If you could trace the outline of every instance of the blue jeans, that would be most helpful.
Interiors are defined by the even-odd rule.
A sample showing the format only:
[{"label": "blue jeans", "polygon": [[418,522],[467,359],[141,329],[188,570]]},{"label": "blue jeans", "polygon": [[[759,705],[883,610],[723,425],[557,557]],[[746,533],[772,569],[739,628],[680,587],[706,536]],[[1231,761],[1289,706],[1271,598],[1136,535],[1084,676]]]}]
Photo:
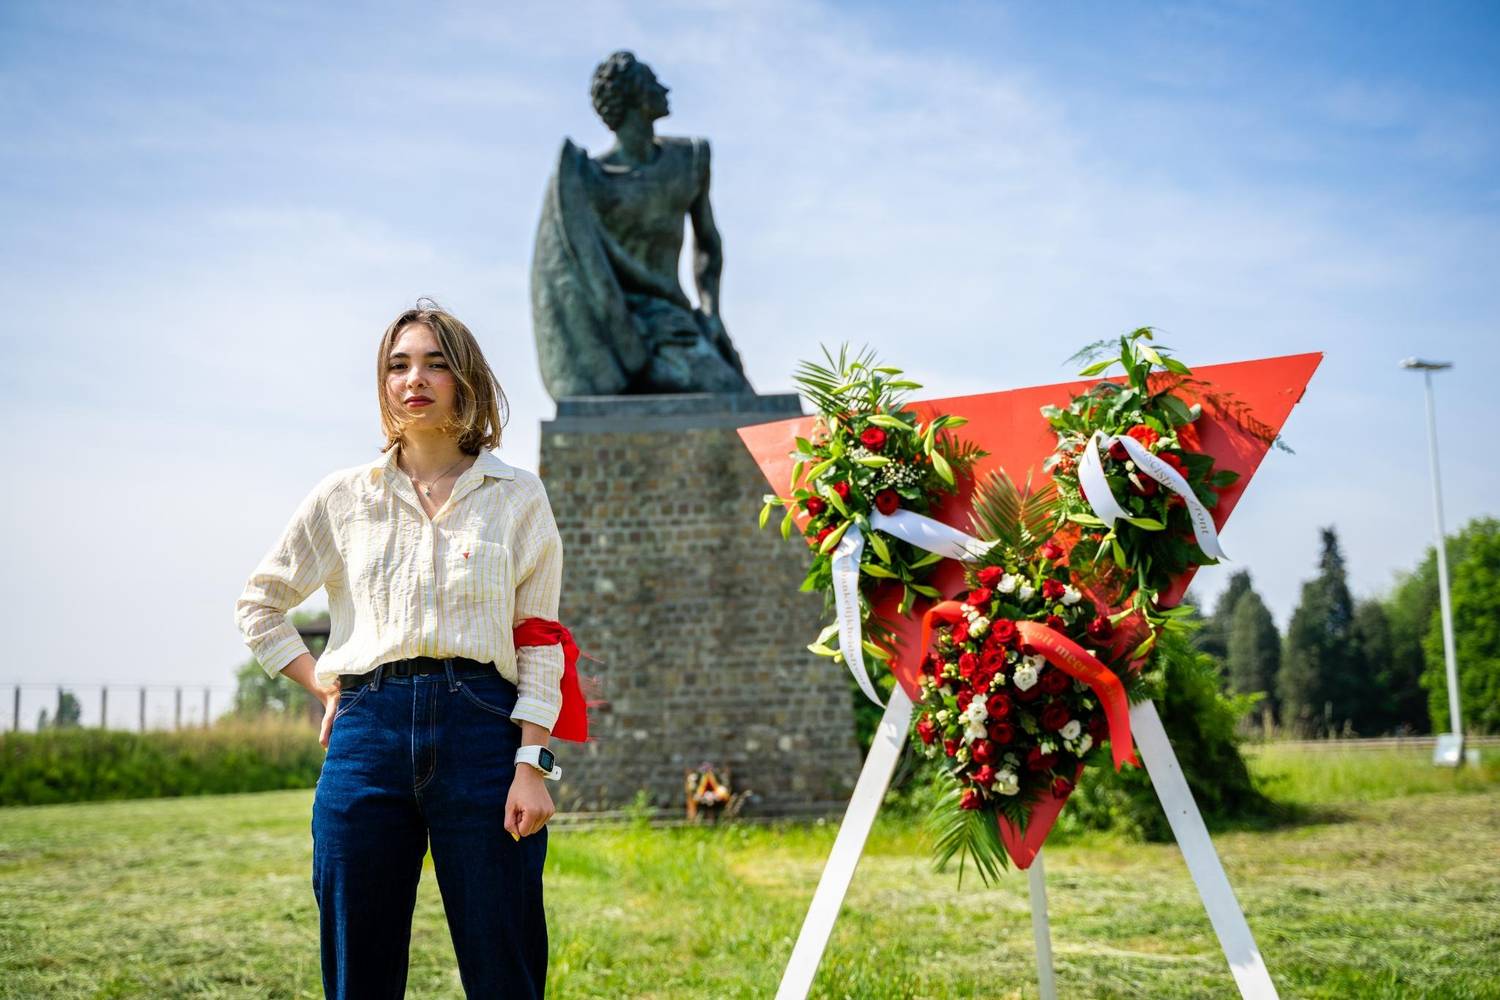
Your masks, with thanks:
[{"label": "blue jeans", "polygon": [[539,998],[544,993],[548,950],[541,880],[547,845],[546,828],[517,842],[504,828],[504,809],[513,776],[521,728],[509,718],[517,690],[491,667],[468,671],[450,666],[447,673],[382,678],[341,694],[313,804],[313,886],[320,913],[322,972],[326,996],[340,1000],[403,997],[406,984],[411,923],[423,859],[429,845],[464,988],[470,998]]}]

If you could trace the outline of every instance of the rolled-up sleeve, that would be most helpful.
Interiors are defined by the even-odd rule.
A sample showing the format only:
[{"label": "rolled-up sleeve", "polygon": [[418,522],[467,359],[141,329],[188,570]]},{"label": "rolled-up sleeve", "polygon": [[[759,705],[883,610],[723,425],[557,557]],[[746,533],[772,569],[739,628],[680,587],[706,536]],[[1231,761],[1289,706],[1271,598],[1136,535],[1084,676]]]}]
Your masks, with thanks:
[{"label": "rolled-up sleeve", "polygon": [[282,535],[257,565],[235,606],[235,621],[253,655],[269,675],[275,677],[282,669],[308,649],[295,626],[287,620],[287,612],[305,601],[326,582],[336,554],[320,485],[302,501]]},{"label": "rolled-up sleeve", "polygon": [[[562,542],[543,486],[537,481],[536,490],[518,521],[513,542],[517,584],[514,593],[513,625],[533,616],[556,621],[558,616],[562,575]],[[519,647],[516,652],[518,698],[510,716],[515,722],[530,721],[551,731],[561,710],[561,683],[564,655],[560,645]]]}]

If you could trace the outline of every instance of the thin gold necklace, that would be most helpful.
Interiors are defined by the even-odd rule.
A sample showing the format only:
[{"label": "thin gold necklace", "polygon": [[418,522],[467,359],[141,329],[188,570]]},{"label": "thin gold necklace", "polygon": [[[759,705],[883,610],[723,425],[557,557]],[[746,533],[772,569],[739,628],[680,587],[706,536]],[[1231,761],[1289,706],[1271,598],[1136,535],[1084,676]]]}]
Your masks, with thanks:
[{"label": "thin gold necklace", "polygon": [[460,459],[451,465],[442,473],[436,477],[431,481],[431,485],[425,485],[409,471],[403,469],[406,473],[418,487],[422,488],[424,495],[430,497],[432,494],[432,487],[435,485],[469,456],[463,455]]}]

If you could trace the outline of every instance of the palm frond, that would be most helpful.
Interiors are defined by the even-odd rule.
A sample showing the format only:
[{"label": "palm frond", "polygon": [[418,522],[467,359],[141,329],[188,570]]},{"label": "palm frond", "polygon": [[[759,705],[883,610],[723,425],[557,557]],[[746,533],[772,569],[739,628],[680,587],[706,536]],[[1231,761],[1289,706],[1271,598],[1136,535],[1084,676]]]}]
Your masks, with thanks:
[{"label": "palm frond", "polygon": [[1009,867],[1009,859],[1000,836],[995,814],[983,809],[965,810],[958,806],[964,792],[963,786],[946,771],[941,779],[946,785],[939,801],[927,818],[928,829],[934,844],[934,864],[937,871],[945,872],[956,857],[960,865],[960,887],[964,868],[971,860],[985,886],[994,885]]},{"label": "palm frond", "polygon": [[1002,544],[996,548],[1023,556],[1052,536],[1056,529],[1056,486],[1050,481],[1034,489],[1029,472],[1024,488],[1019,488],[1003,469],[991,473],[975,487],[971,516],[974,529],[982,538],[999,540]]}]

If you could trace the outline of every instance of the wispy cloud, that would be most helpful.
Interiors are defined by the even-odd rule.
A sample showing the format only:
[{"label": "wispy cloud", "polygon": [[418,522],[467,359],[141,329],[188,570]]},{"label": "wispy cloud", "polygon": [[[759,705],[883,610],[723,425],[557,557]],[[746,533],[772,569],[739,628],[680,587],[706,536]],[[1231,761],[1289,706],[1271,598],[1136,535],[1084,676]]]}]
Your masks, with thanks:
[{"label": "wispy cloud", "polygon": [[[14,221],[0,244],[0,295],[46,306],[42,331],[10,332],[30,373],[0,407],[25,429],[18,465],[48,471],[47,489],[9,494],[6,508],[18,524],[77,513],[90,531],[26,536],[19,556],[37,571],[0,592],[42,626],[20,637],[15,661],[93,677],[99,647],[170,621],[173,637],[148,659],[107,665],[120,678],[222,679],[244,653],[226,610],[248,571],[305,491],[327,470],[367,459],[378,441],[370,354],[386,321],[420,294],[435,295],[478,331],[514,405],[505,455],[534,468],[539,420],[550,416],[532,345],[526,275],[543,182],[564,134],[598,151],[608,138],[587,105],[588,71],[612,48],[633,47],[674,89],[666,133],[707,135],[713,144],[715,210],[726,239],[725,316],[759,388],[780,391],[817,342],[866,341],[946,396],[1069,378],[1060,363],[1079,343],[1145,322],[1160,325],[1184,358],[1205,363],[1324,348],[1329,357],[1287,430],[1299,454],[1271,457],[1225,536],[1283,620],[1314,560],[1318,524],[1341,525],[1358,590],[1374,591],[1427,544],[1419,388],[1394,363],[1417,350],[1461,361],[1444,383],[1441,416],[1449,432],[1494,422],[1483,373],[1500,358],[1489,335],[1500,307],[1495,187],[1489,136],[1495,93],[1288,65],[1319,84],[1295,102],[1244,86],[1246,60],[1266,60],[1251,17],[1232,5],[1182,7],[1098,47],[1130,74],[1080,73],[1077,31],[1053,30],[1056,45],[1036,44],[1037,17],[1024,9],[865,10],[796,3],[696,5],[592,4],[350,11],[282,4],[230,9],[171,4],[85,17],[67,8],[26,8],[0,51],[0,126],[29,140],[0,153],[8,177],[0,211]],[[1489,504],[1485,469],[1449,463],[1452,523]],[[63,624],[79,605],[89,607],[90,630]],[[1420,193],[1465,184],[1468,200]],[[1211,598],[1223,570],[1205,573],[1200,592]],[[1372,149],[1384,173],[1361,173]]]}]

